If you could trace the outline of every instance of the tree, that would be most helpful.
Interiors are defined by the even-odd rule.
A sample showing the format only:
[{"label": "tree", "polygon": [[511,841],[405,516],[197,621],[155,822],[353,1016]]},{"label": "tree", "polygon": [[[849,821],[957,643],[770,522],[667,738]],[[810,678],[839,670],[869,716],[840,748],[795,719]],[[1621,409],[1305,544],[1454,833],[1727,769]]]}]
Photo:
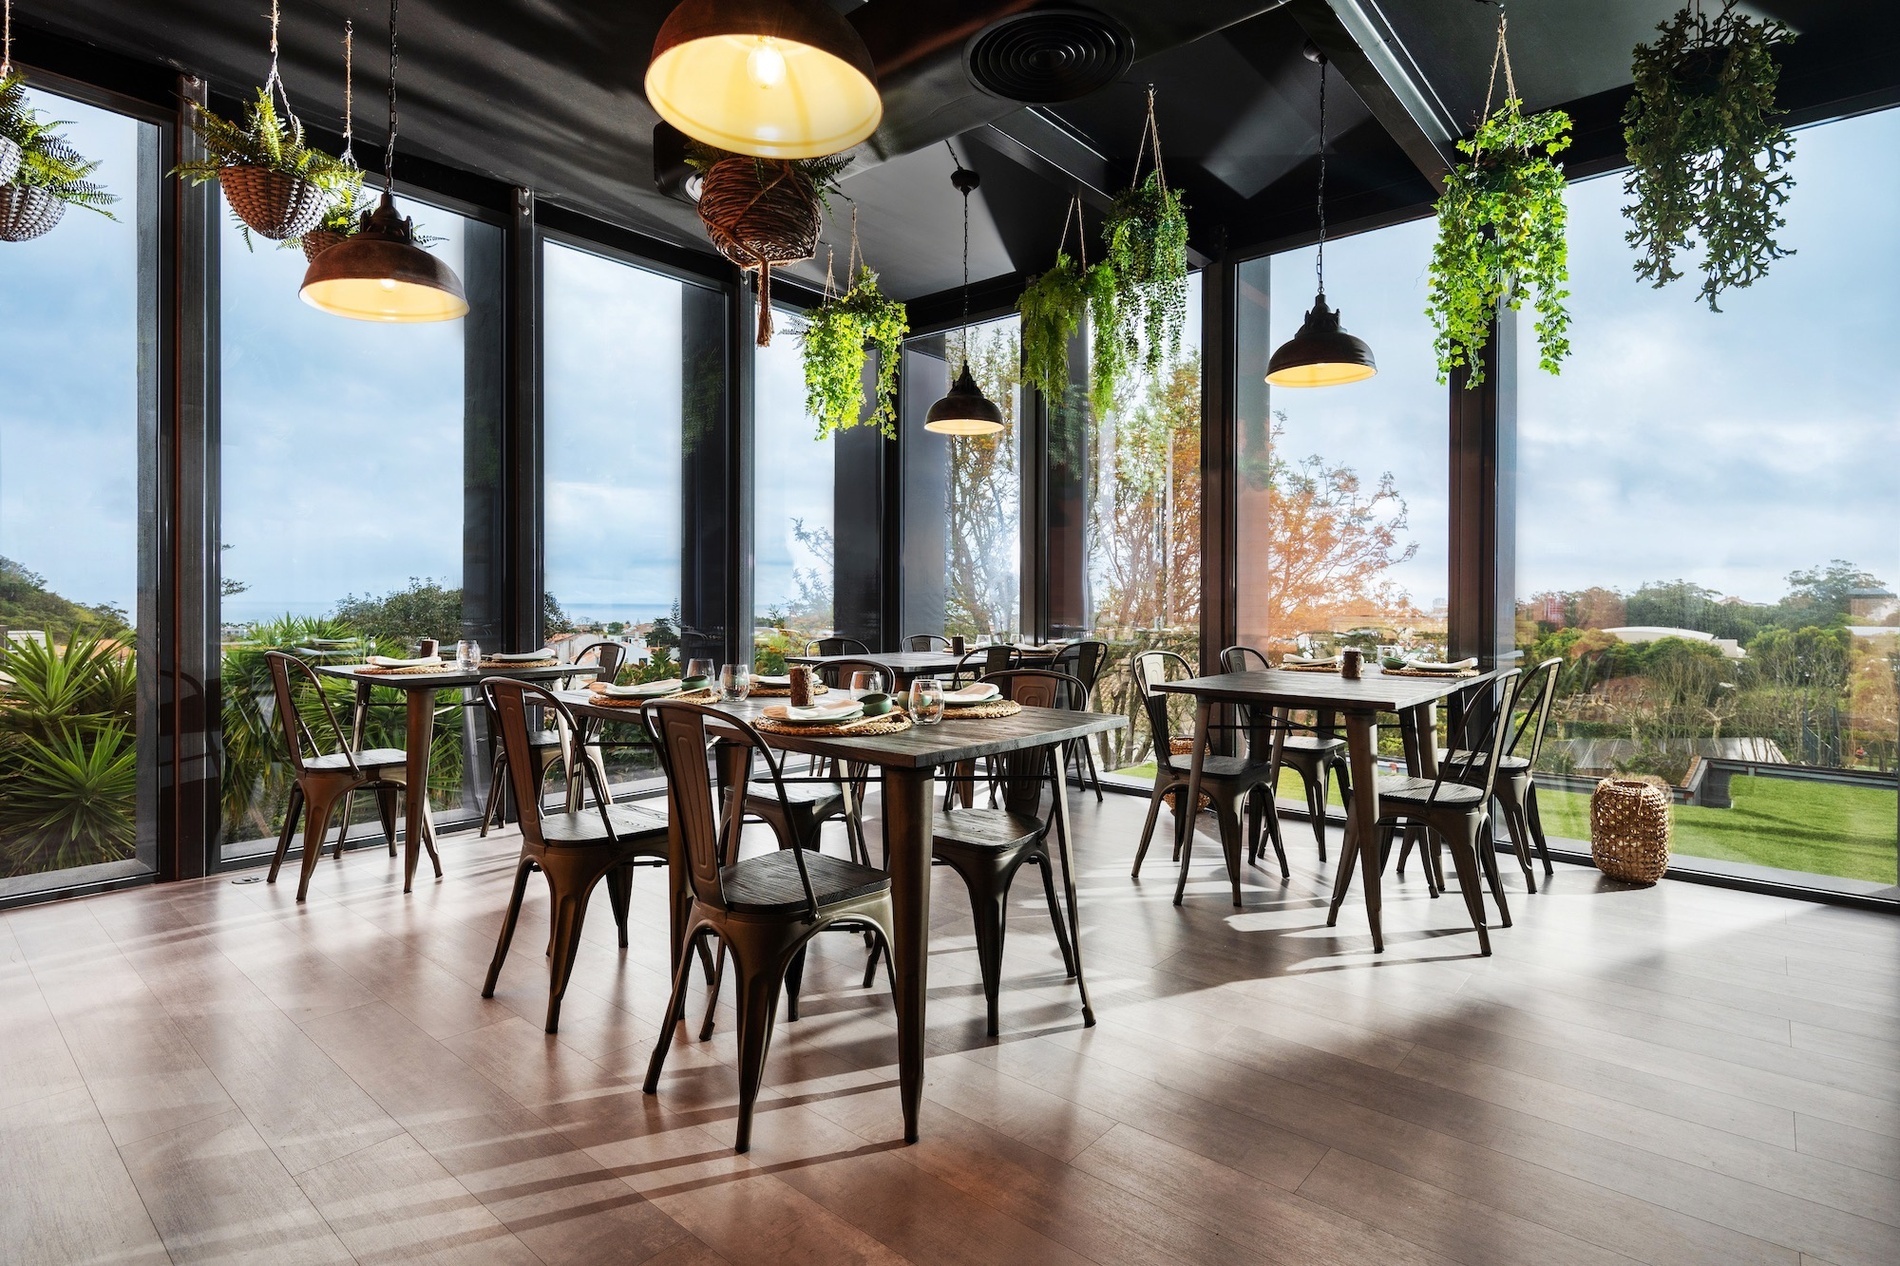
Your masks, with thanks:
[{"label": "tree", "polygon": [[1017,554],[1019,523],[1017,412],[1020,383],[1019,331],[1012,325],[969,334],[968,357],[970,369],[987,397],[1002,409],[1004,427],[996,435],[953,438],[950,442],[946,588],[946,633],[968,636],[1006,631],[1018,600],[1019,560]]},{"label": "tree", "polygon": [[357,632],[381,641],[408,644],[425,637],[452,642],[458,639],[462,624],[462,589],[450,589],[433,580],[412,577],[408,586],[378,598],[350,595],[338,602],[329,619],[353,627]]},{"label": "tree", "polygon": [[127,612],[110,604],[86,605],[71,601],[50,590],[45,578],[11,559],[0,555],[0,626],[44,631],[54,642],[63,643],[87,633],[119,638],[131,629]]},{"label": "tree", "polygon": [[1199,615],[1201,409],[1201,360],[1194,350],[1159,374],[1139,381],[1140,398],[1118,408],[1110,419],[1098,421],[1097,453],[1090,481],[1098,491],[1091,501],[1089,541],[1092,569],[1101,579],[1094,616],[1097,629],[1131,631],[1175,628],[1193,623]]},{"label": "tree", "polygon": [[1834,559],[1826,566],[1791,572],[1787,578],[1789,591],[1780,604],[1783,608],[1800,613],[1804,623],[1817,624],[1848,615],[1850,609],[1849,592],[1858,589],[1885,589],[1884,583],[1873,575],[1843,560]]}]

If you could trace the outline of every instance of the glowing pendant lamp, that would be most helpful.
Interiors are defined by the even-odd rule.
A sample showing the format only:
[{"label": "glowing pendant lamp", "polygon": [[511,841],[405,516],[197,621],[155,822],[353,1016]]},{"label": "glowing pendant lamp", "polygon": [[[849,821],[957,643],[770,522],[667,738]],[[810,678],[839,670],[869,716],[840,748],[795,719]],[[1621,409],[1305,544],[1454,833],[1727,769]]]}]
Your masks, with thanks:
[{"label": "glowing pendant lamp", "polygon": [[1328,306],[1325,297],[1323,267],[1326,228],[1324,194],[1326,170],[1326,62],[1322,54],[1310,47],[1307,55],[1320,63],[1320,160],[1318,194],[1319,235],[1317,264],[1318,293],[1298,332],[1272,353],[1265,381],[1274,386],[1306,388],[1341,385],[1364,380],[1376,375],[1376,363],[1367,343],[1341,329],[1341,316]]},{"label": "glowing pendant lamp", "polygon": [[952,182],[963,196],[963,317],[960,334],[961,371],[948,393],[932,405],[926,413],[924,429],[935,433],[959,437],[985,436],[999,433],[1005,427],[1000,407],[985,396],[971,374],[968,361],[969,283],[969,194],[981,183],[978,172],[963,168],[960,163],[952,175]]},{"label": "glowing pendant lamp", "polygon": [[778,159],[821,157],[845,150],[869,137],[881,121],[883,108],[869,51],[854,28],[824,0],[685,0],[667,17],[656,38],[645,79],[647,101],[664,120],[703,144],[734,153]]},{"label": "glowing pendant lamp", "polygon": [[398,214],[393,201],[393,170],[396,136],[397,0],[390,0],[389,132],[385,153],[385,187],[377,207],[363,214],[358,231],[320,253],[309,265],[300,291],[303,301],[321,310],[351,319],[393,323],[435,322],[460,318],[470,310],[459,276],[446,264],[416,244],[411,220]]}]

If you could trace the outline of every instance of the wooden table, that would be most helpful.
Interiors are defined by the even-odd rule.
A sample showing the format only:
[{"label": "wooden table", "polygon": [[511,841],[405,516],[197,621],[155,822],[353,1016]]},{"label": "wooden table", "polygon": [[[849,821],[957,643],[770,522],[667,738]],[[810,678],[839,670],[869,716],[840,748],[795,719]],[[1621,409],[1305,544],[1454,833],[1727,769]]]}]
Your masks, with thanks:
[{"label": "wooden table", "polygon": [[[1156,684],[1156,690],[1190,696],[1197,702],[1192,768],[1186,804],[1197,805],[1212,710],[1221,703],[1267,708],[1307,709],[1344,716],[1353,796],[1327,924],[1333,927],[1349,885],[1355,856],[1359,862],[1375,953],[1382,951],[1380,870],[1376,824],[1379,814],[1374,764],[1377,745],[1377,716],[1396,713],[1416,737],[1406,745],[1413,776],[1436,777],[1435,704],[1470,687],[1482,678],[1390,676],[1369,667],[1360,680],[1349,681],[1334,673],[1276,670],[1224,674]],[[1232,878],[1234,905],[1241,905],[1238,874]]]},{"label": "wooden table", "polygon": [[[906,1142],[916,1142],[923,1084],[934,781],[937,769],[989,756],[1053,746],[1127,725],[1124,716],[1025,707],[1018,715],[1000,719],[947,720],[935,726],[915,726],[898,734],[854,738],[765,733],[761,736],[776,749],[880,767],[886,865],[891,878],[895,928],[892,955],[899,1034],[899,1069]],[[1055,831],[1085,1024],[1094,1024],[1082,967],[1065,765],[1058,751],[1053,762]],[[597,704],[589,691],[572,691],[560,695],[578,718],[624,722],[638,715],[637,710]],[[671,841],[675,955],[679,948],[687,869],[678,832]],[[718,705],[721,709],[746,720],[755,719],[772,700],[748,700]]]},{"label": "wooden table", "polygon": [[434,692],[442,689],[475,687],[487,677],[505,677],[521,681],[548,682],[596,672],[592,665],[560,665],[520,668],[493,667],[471,672],[450,665],[438,673],[376,673],[359,664],[318,666],[316,672],[350,681],[355,684],[355,708],[351,743],[354,748],[361,749],[371,689],[380,686],[403,691],[406,705],[406,763],[404,893],[410,893],[422,843],[427,838],[436,878],[443,876],[434,845],[433,822],[428,810],[428,784],[434,721]]}]

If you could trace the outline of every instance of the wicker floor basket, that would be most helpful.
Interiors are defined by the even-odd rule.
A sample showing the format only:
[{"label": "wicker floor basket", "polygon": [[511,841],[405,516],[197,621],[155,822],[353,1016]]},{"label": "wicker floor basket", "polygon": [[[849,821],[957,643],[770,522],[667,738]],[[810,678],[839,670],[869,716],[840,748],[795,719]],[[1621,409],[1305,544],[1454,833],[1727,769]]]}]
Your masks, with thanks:
[{"label": "wicker floor basket", "polygon": [[327,209],[329,200],[324,191],[302,179],[263,167],[248,165],[234,165],[220,168],[219,179],[225,198],[235,214],[254,232],[270,240],[279,241],[300,237],[316,227]]},{"label": "wicker floor basket", "polygon": [[63,217],[66,204],[43,187],[0,186],[0,241],[23,242],[42,236],[58,224]]},{"label": "wicker floor basket", "polygon": [[1591,850],[1594,863],[1602,873],[1614,879],[1643,884],[1657,883],[1668,867],[1671,826],[1671,797],[1666,787],[1657,782],[1605,778],[1598,783],[1591,800]]},{"label": "wicker floor basket", "polygon": [[0,137],[0,185],[11,182],[18,172],[23,156],[21,148],[18,143],[7,137]]}]

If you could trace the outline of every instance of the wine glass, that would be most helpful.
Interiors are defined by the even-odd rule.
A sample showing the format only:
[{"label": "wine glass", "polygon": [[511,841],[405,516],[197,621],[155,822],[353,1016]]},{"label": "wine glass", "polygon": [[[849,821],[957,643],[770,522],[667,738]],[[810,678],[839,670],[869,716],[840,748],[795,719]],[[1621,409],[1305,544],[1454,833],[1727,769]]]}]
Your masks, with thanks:
[{"label": "wine glass", "polygon": [[714,661],[709,658],[697,658],[689,661],[685,673],[685,679],[700,678],[705,679],[709,685],[714,681],[715,669]]},{"label": "wine glass", "polygon": [[882,674],[873,670],[862,670],[851,673],[850,688],[859,695],[882,691],[883,685]]},{"label": "wine glass", "polygon": [[914,721],[920,725],[932,725],[942,721],[944,714],[944,690],[942,682],[936,678],[920,677],[912,682],[909,694],[909,710]]},{"label": "wine glass", "polygon": [[741,663],[726,664],[721,670],[719,681],[720,690],[725,699],[735,701],[743,700],[748,696],[751,686],[751,671],[748,665]]}]

